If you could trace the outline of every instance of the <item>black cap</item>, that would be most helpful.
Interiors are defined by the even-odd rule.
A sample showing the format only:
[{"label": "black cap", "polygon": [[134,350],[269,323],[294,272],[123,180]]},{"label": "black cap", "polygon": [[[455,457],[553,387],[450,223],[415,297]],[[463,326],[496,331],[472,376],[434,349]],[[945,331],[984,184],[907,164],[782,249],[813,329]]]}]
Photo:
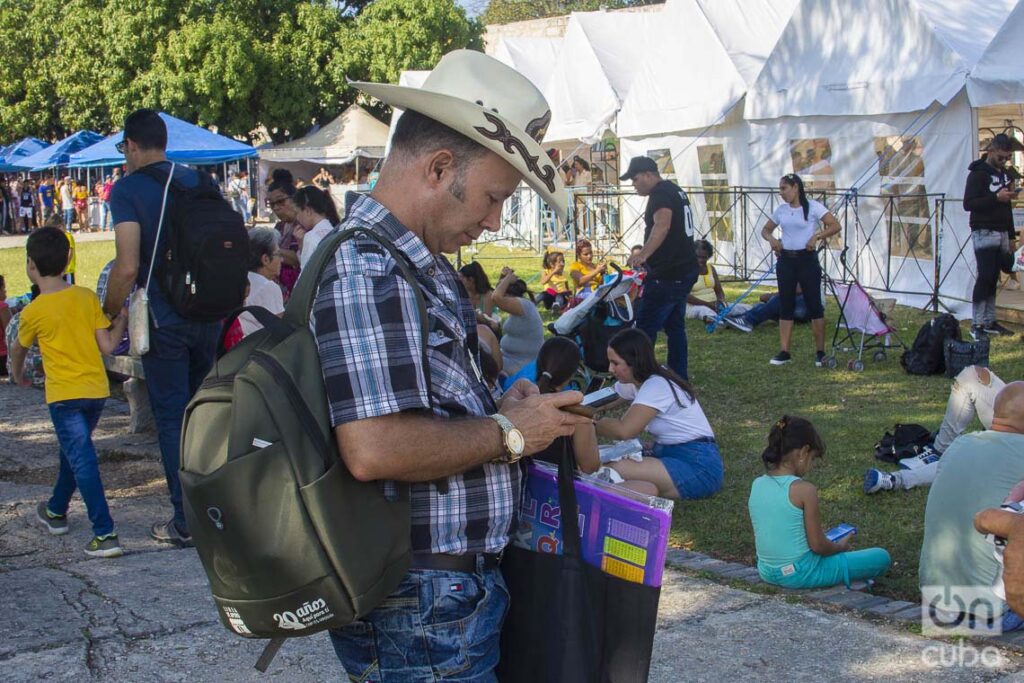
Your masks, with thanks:
[{"label": "black cap", "polygon": [[637,175],[641,173],[648,172],[658,173],[659,171],[657,164],[654,160],[646,156],[638,156],[632,158],[627,170],[619,179],[623,181],[627,180],[631,180]]}]

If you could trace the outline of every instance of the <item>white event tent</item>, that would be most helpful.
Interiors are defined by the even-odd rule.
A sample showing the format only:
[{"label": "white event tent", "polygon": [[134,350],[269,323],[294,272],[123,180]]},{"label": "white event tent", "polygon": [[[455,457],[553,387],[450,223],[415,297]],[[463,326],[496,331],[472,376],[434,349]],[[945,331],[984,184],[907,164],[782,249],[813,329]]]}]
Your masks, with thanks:
[{"label": "white event tent", "polygon": [[551,107],[552,120],[545,137],[546,144],[567,141],[596,142],[607,127],[614,128],[614,119],[628,93],[634,77],[646,59],[651,48],[651,38],[658,33],[658,25],[662,12],[599,12],[573,13],[570,17],[561,50],[551,69],[550,78],[542,89]]},{"label": "white event tent", "polygon": [[[624,161],[638,155],[650,155],[661,159],[666,171],[672,171],[682,186],[701,186],[703,181],[713,186],[738,185],[747,164],[747,126],[743,120],[743,97],[760,73],[799,0],[668,0],[648,59],[636,77],[616,122]],[[721,221],[730,204],[709,206],[703,195],[693,194],[691,200],[704,222]],[[730,240],[718,241],[720,262],[736,263],[736,247]],[[635,231],[623,238],[629,244],[642,241],[642,226],[627,216]],[[642,204],[633,203],[634,210]]]},{"label": "white event tent", "polygon": [[529,37],[509,36],[502,39],[495,47],[491,56],[520,72],[544,93],[551,76],[553,66],[556,62],[561,51],[564,41],[561,37]]},{"label": "white event tent", "polygon": [[[966,215],[953,201],[936,211],[938,197],[892,199],[899,194],[921,193],[961,198],[968,164],[978,155],[977,127],[966,87],[968,76],[1017,0],[994,0],[984,5],[953,0],[801,0],[761,73],[747,95],[744,116],[749,127],[745,153],[750,163],[731,184],[774,188],[783,173],[798,172],[817,190],[852,188],[859,194],[855,200],[831,195],[827,200],[846,227],[843,241],[835,245],[834,255],[845,245],[851,271],[869,288],[893,292],[902,303],[926,305],[938,280],[943,303],[961,315],[967,312],[975,274]],[[753,229],[748,245],[755,258],[764,253],[765,245]],[[767,204],[745,218],[751,225],[763,225]],[[834,259],[829,269],[840,274]]]}]

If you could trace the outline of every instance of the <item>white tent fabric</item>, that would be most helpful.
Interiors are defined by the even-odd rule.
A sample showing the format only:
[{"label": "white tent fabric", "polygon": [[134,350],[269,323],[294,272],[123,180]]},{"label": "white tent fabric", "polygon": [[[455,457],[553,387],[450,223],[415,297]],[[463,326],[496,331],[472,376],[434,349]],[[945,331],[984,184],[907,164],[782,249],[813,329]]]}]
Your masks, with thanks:
[{"label": "white tent fabric", "polygon": [[[867,287],[891,290],[902,303],[924,305],[934,284],[938,255],[943,303],[960,316],[969,313],[975,266],[966,214],[954,203],[947,203],[941,226],[928,204],[920,217],[904,217],[930,230],[930,246],[915,250],[898,245],[903,224],[890,224],[885,212],[899,211],[899,203],[886,198],[897,188],[955,199],[962,196],[967,167],[977,154],[976,127],[966,88],[968,74],[1018,0],[997,0],[984,4],[947,0],[801,0],[746,101],[750,165],[741,184],[773,187],[784,172],[803,171],[796,163],[800,141],[815,144],[820,164],[827,168],[833,188],[856,188],[860,196],[855,203],[833,198],[835,210],[845,212],[846,244],[852,271]],[[892,146],[913,150],[916,170],[906,178],[886,168]]]},{"label": "white tent fabric", "polygon": [[967,87],[970,100],[974,107],[1024,103],[1024,51],[1021,50],[1020,41],[1024,33],[1024,2],[1019,2],[977,62],[969,77]]},{"label": "white tent fabric", "polygon": [[749,86],[755,82],[800,0],[696,0],[701,10],[721,41],[744,81]]},{"label": "white tent fabric", "polygon": [[315,132],[302,138],[273,147],[260,150],[260,158],[272,162],[290,162],[303,161],[324,165],[349,163],[357,157],[382,158],[388,135],[388,127],[357,105],[351,105],[338,117]]},{"label": "white tent fabric", "polygon": [[623,103],[617,121],[616,130],[621,137],[628,137],[700,128],[717,122],[744,94],[746,85],[739,71],[696,0],[670,0],[660,15],[662,20],[655,35],[650,37],[648,57],[641,66]]},{"label": "white tent fabric", "polygon": [[845,115],[867,115],[923,111],[934,102],[949,103],[964,86],[968,72],[1002,22],[992,17],[1009,14],[1017,0],[992,0],[984,6],[960,0],[803,0],[798,6],[746,100],[746,119],[776,119],[784,116]]},{"label": "white tent fabric", "polygon": [[718,124],[737,103],[759,74],[796,5],[797,0],[668,0],[656,29],[658,33],[651,37],[649,55],[634,80],[617,120],[616,130],[622,138],[696,129]]},{"label": "white tent fabric", "polygon": [[554,65],[561,51],[563,43],[563,38],[531,37],[505,37],[496,46],[492,56],[526,76],[541,92],[545,92]]},{"label": "white tent fabric", "polygon": [[612,122],[628,92],[634,77],[651,47],[651,37],[656,35],[661,13],[586,12],[571,14],[561,51],[555,64],[545,94],[552,109],[552,121],[545,138],[546,142],[577,140],[595,142]]}]

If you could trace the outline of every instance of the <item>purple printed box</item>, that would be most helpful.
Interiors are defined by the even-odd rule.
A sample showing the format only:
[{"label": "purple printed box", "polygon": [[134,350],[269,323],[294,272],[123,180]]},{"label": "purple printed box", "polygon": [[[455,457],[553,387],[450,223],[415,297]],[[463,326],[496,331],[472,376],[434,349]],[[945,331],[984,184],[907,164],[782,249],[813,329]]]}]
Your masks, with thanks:
[{"label": "purple printed box", "polygon": [[[581,475],[575,480],[583,560],[607,573],[630,581],[651,586],[661,586],[667,543],[672,520],[672,502],[664,499],[641,495],[620,487],[603,482],[587,475]],[[538,552],[562,554],[561,512],[558,505],[557,468],[546,463],[533,461],[528,465],[523,504],[518,527],[513,537],[513,545]]]}]

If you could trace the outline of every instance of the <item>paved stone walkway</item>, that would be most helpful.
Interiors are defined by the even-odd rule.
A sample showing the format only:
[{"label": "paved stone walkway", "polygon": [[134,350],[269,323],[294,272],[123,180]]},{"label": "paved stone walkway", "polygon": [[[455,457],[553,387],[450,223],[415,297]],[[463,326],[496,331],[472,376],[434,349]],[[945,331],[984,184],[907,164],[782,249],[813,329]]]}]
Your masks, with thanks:
[{"label": "paved stone walkway", "polygon": [[[0,385],[0,570],[0,681],[139,681],[338,681],[344,675],[324,634],[288,642],[264,677],[252,668],[263,644],[238,638],[219,625],[195,551],[164,548],[147,539],[147,525],[168,515],[163,482],[152,436],[126,436],[127,412],[123,404],[111,400],[96,436],[113,512],[127,555],[115,560],[88,560],[81,551],[89,537],[84,508],[76,498],[70,511],[71,533],[61,537],[50,537],[34,518],[34,503],[47,495],[56,469],[56,450],[41,392]],[[1024,660],[1015,653],[1013,638],[988,652],[989,667],[941,666],[956,658],[954,646],[914,635],[906,626],[909,608],[863,592],[842,590],[770,594],[723,585],[725,581],[757,581],[749,569],[676,549],[663,587],[651,679],[655,683],[686,681],[1024,681]],[[698,575],[709,572],[718,578],[713,580]]]}]

